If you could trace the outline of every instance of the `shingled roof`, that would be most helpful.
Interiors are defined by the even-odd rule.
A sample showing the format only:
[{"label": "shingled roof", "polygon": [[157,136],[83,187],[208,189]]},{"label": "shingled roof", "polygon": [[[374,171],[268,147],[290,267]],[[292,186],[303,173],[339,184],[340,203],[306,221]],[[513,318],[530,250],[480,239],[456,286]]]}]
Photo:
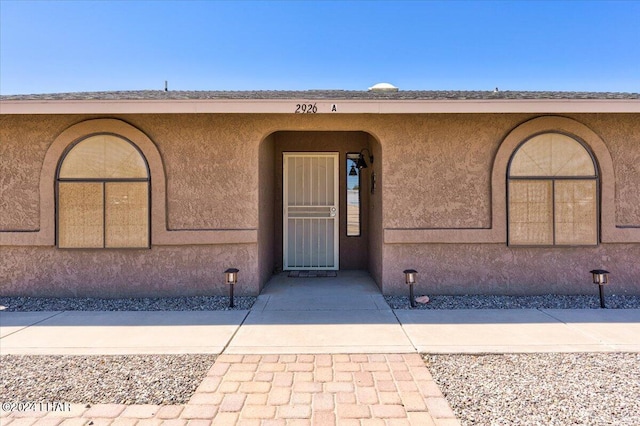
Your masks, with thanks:
[{"label": "shingled roof", "polygon": [[404,90],[391,92],[336,90],[276,91],[168,91],[161,90],[143,90],[139,91],[110,91],[43,94],[13,95],[0,95],[0,101],[40,101],[53,100],[57,101],[70,100],[74,101],[105,100],[125,101],[130,100],[225,100],[245,100],[268,99],[279,100],[294,99],[317,100],[392,100],[396,101],[409,100],[563,100],[593,100],[640,99],[640,93],[598,92],[565,92],[543,91],[420,91]]}]

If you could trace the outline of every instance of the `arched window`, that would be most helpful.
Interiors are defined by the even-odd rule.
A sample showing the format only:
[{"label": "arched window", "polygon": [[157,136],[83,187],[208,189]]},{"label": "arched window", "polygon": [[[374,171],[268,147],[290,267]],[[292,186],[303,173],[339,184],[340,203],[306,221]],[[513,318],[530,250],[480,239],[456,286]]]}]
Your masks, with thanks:
[{"label": "arched window", "polygon": [[149,247],[149,197],[150,182],[148,165],[144,157],[135,145],[121,137],[109,134],[101,134],[88,137],[73,145],[64,155],[59,165],[57,176],[57,245],[61,248],[116,248]]},{"label": "arched window", "polygon": [[575,139],[560,133],[545,133],[530,138],[517,148],[510,161],[508,173],[508,245],[536,246],[567,245],[598,245],[598,175],[593,157],[584,145]]}]

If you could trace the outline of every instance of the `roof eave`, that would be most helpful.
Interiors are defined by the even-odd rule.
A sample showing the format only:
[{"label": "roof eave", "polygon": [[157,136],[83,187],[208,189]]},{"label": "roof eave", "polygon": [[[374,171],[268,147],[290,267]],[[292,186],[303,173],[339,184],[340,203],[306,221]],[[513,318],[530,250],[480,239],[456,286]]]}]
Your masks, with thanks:
[{"label": "roof eave", "polygon": [[301,99],[241,99],[187,100],[0,100],[0,114],[26,115],[31,114],[195,114],[199,113],[284,114],[298,113],[311,114],[412,114],[439,113],[640,113],[640,99],[519,99],[481,100],[477,99],[455,100],[383,100]]}]

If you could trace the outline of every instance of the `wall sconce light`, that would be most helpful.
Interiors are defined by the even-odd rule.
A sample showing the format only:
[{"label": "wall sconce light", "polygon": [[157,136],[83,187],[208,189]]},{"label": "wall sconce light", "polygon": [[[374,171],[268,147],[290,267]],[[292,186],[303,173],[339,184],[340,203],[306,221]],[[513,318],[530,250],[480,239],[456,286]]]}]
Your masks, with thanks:
[{"label": "wall sconce light", "polygon": [[410,293],[410,306],[415,309],[416,305],[414,296],[413,285],[416,283],[417,279],[417,271],[413,269],[409,269],[402,271],[405,275],[405,283],[409,285]]},{"label": "wall sconce light", "polygon": [[601,308],[605,308],[604,294],[603,290],[603,286],[608,283],[608,277],[609,271],[604,270],[600,269],[596,269],[591,271],[593,279],[593,283],[599,285],[599,289],[600,305]]},{"label": "wall sconce light", "polygon": [[230,268],[225,271],[225,281],[229,286],[230,302],[229,307],[232,308],[234,307],[234,287],[237,282],[238,274],[239,270],[235,268]]},{"label": "wall sconce light", "polygon": [[[369,153],[369,161],[372,165],[374,161],[374,157],[371,153],[368,148],[364,148],[359,152],[359,157],[357,161],[357,168],[361,170],[361,169],[366,168],[368,167],[366,163],[365,158],[363,152],[366,151]],[[350,174],[351,176],[351,171]]]}]

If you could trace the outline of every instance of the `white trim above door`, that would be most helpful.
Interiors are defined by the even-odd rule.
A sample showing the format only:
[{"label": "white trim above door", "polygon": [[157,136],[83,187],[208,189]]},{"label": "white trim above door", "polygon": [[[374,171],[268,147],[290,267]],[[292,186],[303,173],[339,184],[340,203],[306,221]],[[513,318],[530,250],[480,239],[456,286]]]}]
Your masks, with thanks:
[{"label": "white trim above door", "polygon": [[330,153],[302,152],[300,153],[283,153],[283,265],[285,270],[339,270],[339,153]]}]

